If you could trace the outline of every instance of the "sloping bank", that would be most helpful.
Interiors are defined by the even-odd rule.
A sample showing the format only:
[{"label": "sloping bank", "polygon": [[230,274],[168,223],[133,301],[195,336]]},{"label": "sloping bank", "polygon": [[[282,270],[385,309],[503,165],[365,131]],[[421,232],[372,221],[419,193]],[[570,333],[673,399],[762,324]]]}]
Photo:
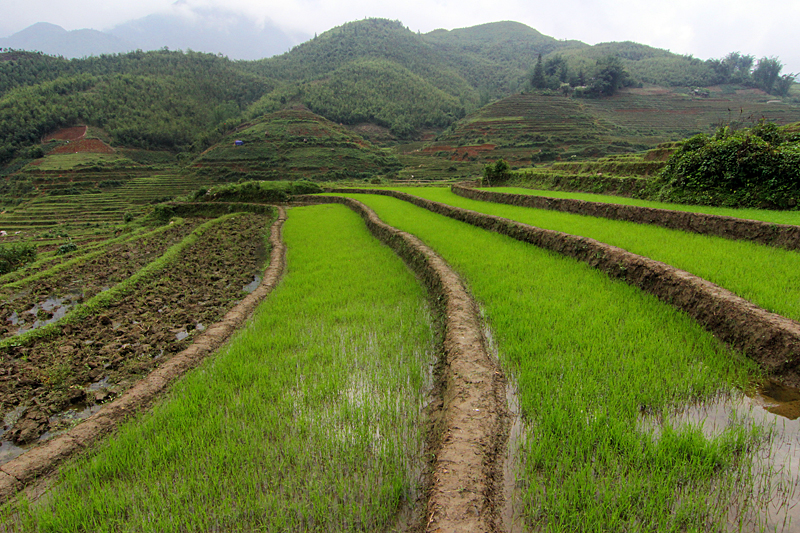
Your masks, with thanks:
[{"label": "sloping bank", "polygon": [[746,240],[793,250],[800,250],[800,226],[764,222],[717,215],[617,204],[519,194],[504,193],[476,189],[459,185],[453,185],[450,190],[455,194],[469,199],[583,215],[637,223],[658,225],[663,227],[701,234],[718,236],[731,239]]},{"label": "sloping bank", "polygon": [[277,284],[284,270],[285,262],[285,247],[281,238],[281,227],[286,218],[285,211],[279,207],[279,216],[271,228],[270,241],[271,248],[270,262],[259,287],[228,312],[221,321],[213,325],[200,335],[194,343],[148,375],[116,400],[106,405],[98,412],[70,431],[42,444],[0,467],[0,502],[6,501],[22,488],[53,471],[61,462],[91,445],[110,432],[121,422],[150,405],[155,398],[166,390],[172,382],[196,365],[222,345],[230,336],[253,312],[259,303]]},{"label": "sloping bank", "polygon": [[682,270],[591,239],[539,228],[507,219],[427,200],[401,192],[380,190],[336,189],[332,193],[355,193],[382,194],[403,200],[436,213],[520,240],[582,261],[616,278],[653,294],[662,300],[687,313],[723,341],[757,361],[771,374],[792,386],[800,386],[800,323],[765,310],[723,288]]},{"label": "sloping bank", "polygon": [[508,414],[505,405],[505,380],[497,364],[487,351],[477,307],[458,276],[443,259],[416,237],[386,224],[367,206],[355,200],[333,196],[302,196],[294,199],[304,203],[342,203],[362,216],[370,232],[393,249],[417,274],[427,286],[435,303],[446,318],[444,341],[445,353],[441,417],[436,428],[439,440],[435,443],[436,455],[426,517],[426,531],[464,531],[485,532],[499,530],[503,487],[502,457],[506,439]]}]

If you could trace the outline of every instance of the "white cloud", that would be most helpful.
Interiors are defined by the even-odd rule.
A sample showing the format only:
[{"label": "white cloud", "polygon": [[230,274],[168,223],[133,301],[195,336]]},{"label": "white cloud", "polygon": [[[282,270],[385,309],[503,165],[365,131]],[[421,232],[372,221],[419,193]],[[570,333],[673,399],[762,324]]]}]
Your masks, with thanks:
[{"label": "white cloud", "polygon": [[776,0],[767,5],[743,0],[674,0],[670,3],[638,0],[563,0],[557,3],[547,0],[416,0],[375,2],[371,0],[182,0],[142,0],[135,2],[84,0],[80,4],[51,0],[33,0],[22,2],[6,0],[0,25],[0,36],[5,36],[40,21],[57,24],[67,29],[91,28],[107,29],[117,24],[153,13],[173,10],[189,15],[190,8],[213,7],[242,12],[260,21],[267,18],[284,27],[309,34],[320,33],[349,21],[370,17],[379,17],[400,20],[412,30],[426,32],[438,28],[452,29],[501,20],[512,20],[524,23],[547,35],[560,39],[577,39],[589,43],[630,40],[702,58],[721,57],[732,51],[739,51],[757,56],[778,56],[785,64],[785,71],[800,71],[800,53],[794,44],[796,28],[800,27],[800,3],[796,0]]}]

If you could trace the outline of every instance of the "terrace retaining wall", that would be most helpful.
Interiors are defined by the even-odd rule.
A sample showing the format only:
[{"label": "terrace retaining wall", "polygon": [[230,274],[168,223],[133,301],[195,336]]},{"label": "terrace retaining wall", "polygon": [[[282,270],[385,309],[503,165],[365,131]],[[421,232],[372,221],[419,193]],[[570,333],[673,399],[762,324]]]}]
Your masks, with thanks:
[{"label": "terrace retaining wall", "polygon": [[285,269],[285,246],[281,237],[281,229],[286,217],[285,209],[279,208],[279,217],[272,225],[269,241],[272,247],[269,265],[259,286],[232,309],[218,322],[199,335],[194,343],[145,377],[121,396],[68,432],[45,442],[0,467],[0,503],[7,501],[17,492],[41,478],[48,475],[63,461],[87,448],[112,431],[127,418],[145,409],[177,379],[223,345],[254,311],[263,298],[275,288]]},{"label": "terrace retaining wall", "polygon": [[663,209],[577,200],[479,190],[454,184],[451,188],[453,193],[466,198],[483,201],[570,213],[645,224],[651,224],[684,231],[733,239],[746,240],[793,250],[800,250],[800,226],[779,224],[722,216]]},{"label": "terrace retaining wall", "polygon": [[403,200],[436,213],[520,240],[583,261],[615,278],[651,293],[663,301],[687,313],[720,339],[758,362],[771,374],[791,386],[800,386],[800,323],[765,310],[723,288],[694,275],[661,262],[646,258],[592,239],[539,228],[507,219],[435,202],[400,192],[383,190],[333,189],[332,193],[362,193],[387,195]]}]

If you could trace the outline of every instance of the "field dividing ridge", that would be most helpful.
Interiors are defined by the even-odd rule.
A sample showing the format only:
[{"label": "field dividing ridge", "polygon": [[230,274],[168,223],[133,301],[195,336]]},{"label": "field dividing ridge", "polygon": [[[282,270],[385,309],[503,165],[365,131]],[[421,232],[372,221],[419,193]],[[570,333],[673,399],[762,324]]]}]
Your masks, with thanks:
[{"label": "field dividing ridge", "polygon": [[441,298],[442,311],[446,317],[444,346],[445,354],[444,386],[440,425],[441,436],[436,455],[432,486],[428,502],[426,531],[468,531],[481,532],[496,531],[500,526],[500,507],[502,503],[502,459],[508,432],[508,414],[505,405],[505,379],[496,361],[489,355],[483,335],[477,306],[458,276],[442,258],[416,237],[386,224],[369,207],[354,199],[332,196],[306,196],[301,200],[319,203],[342,203],[360,214],[373,234],[396,251],[425,282],[434,300]]},{"label": "field dividing ridge", "polygon": [[285,209],[278,207],[279,214],[270,231],[270,261],[260,285],[226,314],[224,318],[204,331],[193,344],[172,358],[113,401],[70,431],[48,441],[0,467],[0,502],[5,502],[25,486],[32,483],[53,471],[56,466],[72,455],[88,447],[110,432],[121,422],[150,405],[157,396],[165,391],[169,385],[221,346],[253,313],[261,300],[275,288],[284,272],[286,248],[281,238],[281,229],[286,217]]},{"label": "field dividing ridge", "polygon": [[379,194],[403,200],[436,213],[565,255],[570,256],[629,284],[651,293],[663,301],[685,312],[722,340],[756,360],[769,372],[793,387],[800,385],[800,323],[777,314],[769,312],[721,287],[692,274],[661,262],[646,258],[590,238],[539,228],[497,216],[489,215],[428,200],[402,192],[381,190],[337,189],[333,193],[358,193]]},{"label": "field dividing ridge", "polygon": [[474,200],[506,204],[631,222],[658,225],[666,228],[733,239],[746,240],[793,250],[800,250],[800,226],[778,224],[732,217],[654,208],[586,201],[582,200],[497,192],[452,185],[451,190],[454,194]]}]

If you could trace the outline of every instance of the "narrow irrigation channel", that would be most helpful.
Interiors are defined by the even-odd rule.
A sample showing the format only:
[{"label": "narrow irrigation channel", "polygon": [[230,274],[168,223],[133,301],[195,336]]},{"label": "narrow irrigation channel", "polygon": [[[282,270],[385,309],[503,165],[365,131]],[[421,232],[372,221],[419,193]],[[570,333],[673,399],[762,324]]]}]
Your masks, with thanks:
[{"label": "narrow irrigation channel", "polygon": [[454,194],[470,199],[540,209],[646,224],[651,224],[673,229],[701,234],[744,240],[800,251],[800,226],[763,222],[732,217],[628,205],[585,201],[581,200],[499,192],[490,190],[454,185],[450,188]]},{"label": "narrow irrigation channel", "polygon": [[[20,342],[6,341],[0,349],[5,377],[1,381],[6,429],[1,448],[2,498],[7,497],[10,490],[50,471],[54,463],[94,441],[119,421],[151,401],[154,394],[220,344],[245,317],[270,284],[265,282],[249,297],[244,290],[252,281],[254,273],[261,274],[266,258],[264,227],[269,218],[247,214],[232,214],[206,223],[166,254],[112,290],[101,293],[60,321],[49,325],[47,335],[37,335],[38,329],[21,336]],[[272,227],[269,246],[281,251],[278,226]],[[282,264],[279,257],[273,257],[268,275]],[[89,416],[89,420],[70,430],[77,422]]]},{"label": "narrow irrigation channel", "polygon": [[[512,451],[517,459],[516,485],[526,526],[535,531],[792,531],[791,521],[797,501],[797,455],[782,457],[773,444],[786,436],[772,422],[760,420],[736,403],[764,376],[758,366],[740,352],[731,350],[689,317],[651,295],[571,258],[430,211],[384,195],[358,195],[358,199],[373,208],[386,222],[420,237],[459,272],[484,309],[504,368],[517,382],[523,423],[522,436]],[[703,418],[681,416],[691,408],[711,408],[725,397],[735,408],[721,425],[704,424]]]}]

